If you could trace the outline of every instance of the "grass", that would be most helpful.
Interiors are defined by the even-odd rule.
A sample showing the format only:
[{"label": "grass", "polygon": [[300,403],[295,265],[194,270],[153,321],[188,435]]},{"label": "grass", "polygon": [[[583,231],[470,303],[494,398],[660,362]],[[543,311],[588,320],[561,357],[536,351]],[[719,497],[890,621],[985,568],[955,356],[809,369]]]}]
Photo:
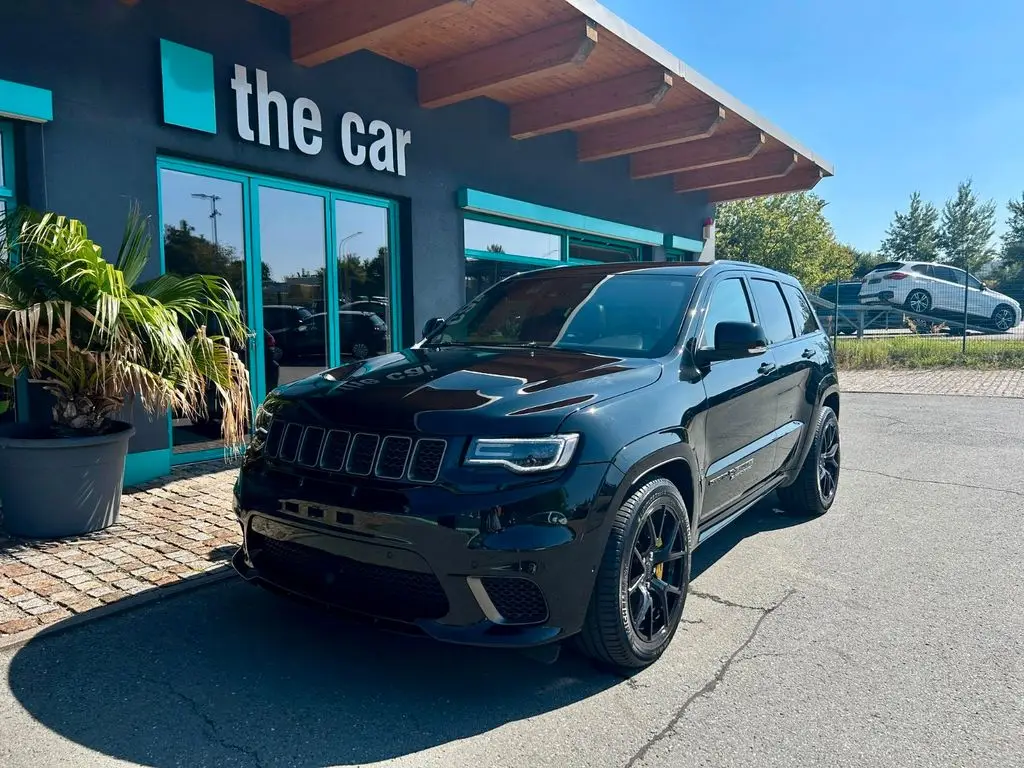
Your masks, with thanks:
[{"label": "grass", "polygon": [[844,370],[891,369],[965,368],[984,370],[1015,369],[1024,368],[1024,340],[983,340],[973,341],[968,337],[965,354],[960,339],[904,337],[874,339],[839,339],[836,351],[837,364]]}]

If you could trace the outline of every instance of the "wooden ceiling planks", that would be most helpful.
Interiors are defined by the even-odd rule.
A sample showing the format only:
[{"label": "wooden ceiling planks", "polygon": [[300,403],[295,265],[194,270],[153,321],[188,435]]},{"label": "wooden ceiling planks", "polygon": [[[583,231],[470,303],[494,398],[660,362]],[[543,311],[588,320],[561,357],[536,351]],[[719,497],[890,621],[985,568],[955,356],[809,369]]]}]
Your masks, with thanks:
[{"label": "wooden ceiling planks", "polygon": [[[542,40],[554,27],[587,19],[566,0],[270,0],[248,1],[293,19],[293,37],[297,21],[326,53],[293,48],[295,60],[312,65],[362,46],[421,72],[421,104],[437,108],[480,95],[510,105],[513,136],[524,139],[556,130],[573,130],[578,134],[581,161],[629,156],[634,179],[673,174],[680,193],[705,188],[713,202],[741,193],[762,194],[764,189],[783,191],[812,187],[826,172],[805,155],[792,165],[785,162],[796,150],[737,113],[723,107],[699,87],[668,71],[664,88],[651,90],[649,99],[639,87],[636,99],[615,86],[661,66],[649,54],[597,24],[593,47],[574,56],[565,46],[537,46],[537,63],[520,67],[481,55],[481,51],[533,51],[527,39]],[[377,13],[390,24],[329,46],[331,33],[343,35],[352,15],[372,18]],[[487,62],[478,72],[456,73],[459,65]],[[334,19],[322,30],[309,20]],[[580,93],[586,96],[585,104],[578,104]]]}]

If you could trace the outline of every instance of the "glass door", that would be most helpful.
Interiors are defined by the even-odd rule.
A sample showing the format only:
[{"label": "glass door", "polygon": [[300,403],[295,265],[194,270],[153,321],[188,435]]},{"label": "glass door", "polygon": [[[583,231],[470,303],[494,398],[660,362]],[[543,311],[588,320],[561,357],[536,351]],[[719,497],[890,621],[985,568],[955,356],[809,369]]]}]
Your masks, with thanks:
[{"label": "glass door", "polygon": [[393,351],[396,345],[400,323],[399,301],[393,290],[396,267],[393,238],[393,209],[384,201],[363,202],[336,196],[334,200],[334,225],[339,303],[337,326],[341,361],[363,359]]},{"label": "glass door", "polygon": [[[245,185],[244,180],[162,168],[159,173],[164,271],[176,275],[206,274],[224,277],[230,284],[241,307],[244,322],[250,326],[252,313],[246,263]],[[171,413],[171,440],[174,454],[190,454],[202,451],[222,451],[224,446],[220,438],[222,411],[212,386],[207,395],[205,409],[199,413]],[[237,348],[237,352],[253,377],[251,348]],[[210,326],[209,333],[216,334],[218,329]]]},{"label": "glass door", "polygon": [[333,361],[331,350],[337,344],[330,321],[328,297],[331,293],[328,279],[326,195],[295,191],[262,184],[255,186],[256,211],[255,234],[260,260],[262,336],[256,340],[263,350],[260,360],[263,366],[261,398],[276,387],[308,376],[327,368]]}]

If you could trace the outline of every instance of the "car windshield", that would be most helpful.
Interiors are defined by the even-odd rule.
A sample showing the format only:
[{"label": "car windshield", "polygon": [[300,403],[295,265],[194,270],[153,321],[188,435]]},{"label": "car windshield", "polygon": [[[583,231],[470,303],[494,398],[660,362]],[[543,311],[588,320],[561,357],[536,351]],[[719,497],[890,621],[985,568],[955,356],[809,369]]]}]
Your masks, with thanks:
[{"label": "car windshield", "polygon": [[477,297],[449,319],[443,329],[429,340],[431,344],[533,347],[546,347],[639,357],[657,357],[669,352],[676,342],[683,316],[692,295],[695,279],[690,275],[627,273],[604,275],[567,269],[538,275],[523,275],[501,282]]}]

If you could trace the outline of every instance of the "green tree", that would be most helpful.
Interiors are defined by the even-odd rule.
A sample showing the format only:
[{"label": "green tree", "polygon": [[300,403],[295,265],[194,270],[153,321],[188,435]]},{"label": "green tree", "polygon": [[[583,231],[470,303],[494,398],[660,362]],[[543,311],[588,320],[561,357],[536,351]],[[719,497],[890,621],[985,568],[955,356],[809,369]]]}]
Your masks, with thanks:
[{"label": "green tree", "polygon": [[487,247],[487,252],[494,253],[505,253],[505,249],[504,249],[503,245],[497,244],[492,244]]},{"label": "green tree", "polygon": [[999,262],[989,279],[998,290],[1024,303],[1024,194],[1021,199],[1009,201],[1006,230],[1002,236],[1002,246]]},{"label": "green tree", "polygon": [[933,262],[937,260],[938,252],[937,240],[938,236],[937,227],[939,216],[938,210],[930,203],[923,200],[919,192],[915,191],[911,196],[909,208],[905,213],[896,212],[880,248],[880,252],[885,260],[900,261],[918,261]]},{"label": "green tree", "polygon": [[855,278],[862,277],[887,259],[878,252],[872,251],[863,251],[847,244],[839,245],[841,260],[849,260],[852,264],[851,276]]},{"label": "green tree", "polygon": [[956,196],[945,203],[942,214],[942,222],[938,232],[937,242],[942,252],[941,261],[965,269],[973,273],[978,271],[994,260],[996,253],[991,243],[994,235],[996,207],[994,201],[980,202],[973,190],[972,181],[969,179],[959,184]]},{"label": "green tree", "polygon": [[722,204],[717,212],[716,257],[752,262],[794,275],[808,288],[819,286],[829,281],[850,277],[853,267],[853,260],[849,253],[843,251],[836,241],[833,230],[824,213],[826,202],[813,193],[794,193]]}]

